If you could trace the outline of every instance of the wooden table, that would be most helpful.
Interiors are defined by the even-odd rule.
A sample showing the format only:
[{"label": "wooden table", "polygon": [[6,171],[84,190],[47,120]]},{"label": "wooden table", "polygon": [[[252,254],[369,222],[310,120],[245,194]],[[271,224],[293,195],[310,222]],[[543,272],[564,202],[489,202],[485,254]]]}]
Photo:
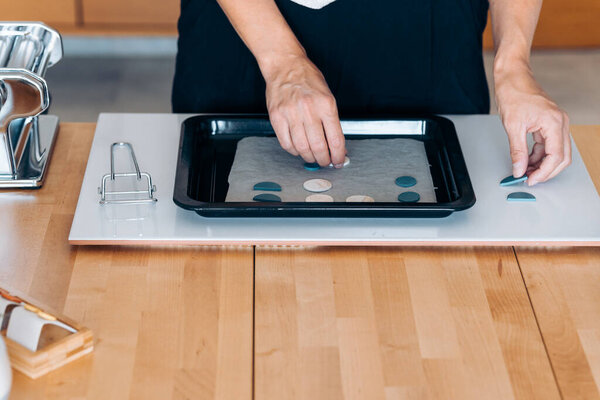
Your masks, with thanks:
[{"label": "wooden table", "polygon": [[[94,353],[34,381],[16,372],[12,398],[185,399],[286,399],[290,398],[327,399],[600,399],[600,248],[453,248],[127,247],[76,247],[66,243],[94,130],[94,124],[62,124],[46,184],[40,191],[0,191],[0,285],[14,288],[92,329],[96,338]],[[600,126],[572,128],[577,142],[598,190],[600,181]]]}]

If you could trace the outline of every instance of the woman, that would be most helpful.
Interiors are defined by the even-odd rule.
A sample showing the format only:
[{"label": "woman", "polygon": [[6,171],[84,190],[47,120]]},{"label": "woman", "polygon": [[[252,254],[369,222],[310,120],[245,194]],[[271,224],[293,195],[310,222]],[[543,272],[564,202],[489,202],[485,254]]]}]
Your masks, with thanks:
[{"label": "woman", "polygon": [[[341,168],[345,153],[345,144],[338,116],[392,113],[489,113],[489,96],[482,59],[482,33],[486,24],[488,5],[491,11],[496,52],[494,71],[497,104],[510,144],[514,177],[527,173],[529,185],[549,180],[570,164],[571,154],[568,117],[541,89],[534,80],[529,64],[530,48],[542,0],[491,0],[435,0],[182,0],[179,28],[179,47],[172,100],[174,112],[235,112],[254,113],[267,111],[281,146],[290,153],[324,166],[331,162]],[[532,132],[536,143],[528,155],[526,134]]]}]

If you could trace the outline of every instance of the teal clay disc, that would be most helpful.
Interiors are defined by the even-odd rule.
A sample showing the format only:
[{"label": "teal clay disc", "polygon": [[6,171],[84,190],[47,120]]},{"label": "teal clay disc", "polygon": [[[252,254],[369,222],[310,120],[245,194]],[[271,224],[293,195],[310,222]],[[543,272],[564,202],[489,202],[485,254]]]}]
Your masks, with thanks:
[{"label": "teal clay disc", "polygon": [[397,186],[408,188],[416,185],[417,181],[414,177],[410,176],[401,176],[397,178],[396,178],[395,182]]},{"label": "teal clay disc", "polygon": [[305,163],[304,166],[305,169],[309,171],[316,171],[320,169],[320,167],[318,163]]},{"label": "teal clay disc", "polygon": [[514,193],[510,193],[507,197],[507,201],[512,202],[535,202],[536,200],[535,196],[529,193],[523,192],[512,192]]},{"label": "teal clay disc", "polygon": [[413,203],[417,202],[420,200],[420,196],[418,193],[410,191],[409,191],[401,193],[398,197],[399,202]]},{"label": "teal clay disc", "polygon": [[281,198],[279,196],[272,194],[266,193],[262,193],[264,194],[259,194],[254,197],[253,200],[259,202],[281,202]]},{"label": "teal clay disc", "polygon": [[254,190],[261,191],[281,191],[282,189],[280,185],[276,183],[272,182],[261,182],[254,185]]},{"label": "teal clay disc", "polygon": [[505,178],[500,181],[500,186],[508,186],[516,184],[525,181],[529,178],[525,175],[519,178],[516,178],[512,175]]}]

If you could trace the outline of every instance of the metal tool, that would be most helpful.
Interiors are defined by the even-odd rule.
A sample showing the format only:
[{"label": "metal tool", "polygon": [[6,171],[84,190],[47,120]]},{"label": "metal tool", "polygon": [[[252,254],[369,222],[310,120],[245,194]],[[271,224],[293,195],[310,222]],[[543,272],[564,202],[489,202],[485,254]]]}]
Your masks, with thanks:
[{"label": "metal tool", "polygon": [[[116,142],[111,145],[110,158],[111,170],[110,174],[105,174],[102,178],[101,187],[97,188],[101,197],[100,204],[129,204],[152,203],[158,201],[154,196],[157,187],[152,184],[152,177],[146,172],[140,172],[139,166],[132,145],[126,142]],[[117,178],[127,178],[129,177],[135,177],[137,182],[141,181],[143,176],[147,183],[146,189],[137,190],[133,188],[130,190],[121,190],[107,191],[107,181],[115,182]],[[136,172],[123,172],[119,173],[115,172],[115,163],[114,161],[115,149],[119,147],[126,147],[129,151],[130,157]],[[138,196],[145,195],[142,197]]]},{"label": "metal tool", "polygon": [[0,188],[41,187],[48,167],[48,162],[56,136],[58,125],[58,117],[46,116],[39,120],[37,116],[48,108],[50,103],[47,84],[43,77],[48,67],[52,66],[62,58],[63,53],[61,37],[58,32],[41,23],[33,22],[0,22]]}]

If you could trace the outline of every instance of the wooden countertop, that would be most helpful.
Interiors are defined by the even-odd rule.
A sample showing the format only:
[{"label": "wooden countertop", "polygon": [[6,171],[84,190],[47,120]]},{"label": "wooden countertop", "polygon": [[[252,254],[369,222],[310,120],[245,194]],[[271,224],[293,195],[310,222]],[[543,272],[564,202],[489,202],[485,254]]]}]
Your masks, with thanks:
[{"label": "wooden countertop", "polygon": [[[399,399],[600,399],[600,248],[487,248],[175,247],[107,247],[69,246],[67,239],[94,130],[94,124],[62,124],[45,187],[39,190],[0,191],[0,286],[11,287],[92,329],[97,340],[94,353],[34,381],[15,372],[12,399],[92,398],[286,399],[290,398]],[[600,191],[600,126],[573,127],[574,136],[596,186]]]}]

